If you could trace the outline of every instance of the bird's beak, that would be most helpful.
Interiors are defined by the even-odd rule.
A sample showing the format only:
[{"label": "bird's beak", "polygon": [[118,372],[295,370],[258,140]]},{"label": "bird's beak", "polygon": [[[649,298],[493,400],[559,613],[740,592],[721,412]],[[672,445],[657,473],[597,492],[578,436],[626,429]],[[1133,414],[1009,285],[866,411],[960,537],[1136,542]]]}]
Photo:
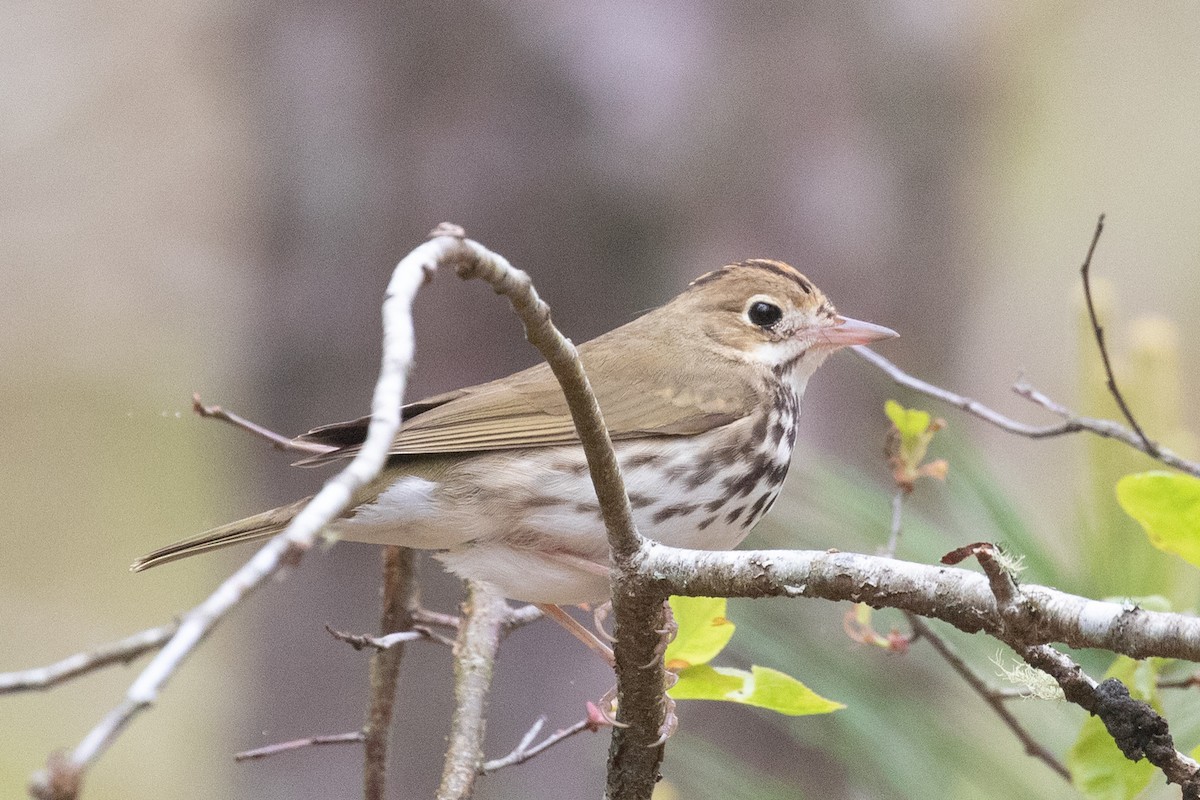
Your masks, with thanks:
[{"label": "bird's beak", "polygon": [[868,344],[880,340],[897,337],[898,333],[892,329],[879,325],[850,318],[838,316],[833,327],[824,329],[821,334],[822,343],[838,348],[847,346]]}]

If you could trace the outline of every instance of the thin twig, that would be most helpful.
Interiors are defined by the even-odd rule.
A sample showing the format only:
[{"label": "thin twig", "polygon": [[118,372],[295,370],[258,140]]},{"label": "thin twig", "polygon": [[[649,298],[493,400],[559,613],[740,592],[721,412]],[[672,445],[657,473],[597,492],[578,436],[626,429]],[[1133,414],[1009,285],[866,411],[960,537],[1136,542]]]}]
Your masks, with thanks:
[{"label": "thin twig", "polygon": [[412,609],[411,614],[414,622],[427,626],[448,628],[457,631],[461,624],[461,618],[458,616],[429,610],[421,607]]},{"label": "thin twig", "polygon": [[121,663],[127,664],[145,653],[159,648],[174,635],[179,623],[172,623],[136,633],[116,642],[98,647],[93,650],[76,654],[46,666],[8,673],[0,673],[0,694],[39,689],[46,689],[68,680],[109,665]]},{"label": "thin twig", "polygon": [[1157,458],[1158,446],[1149,439],[1137,421],[1123,395],[1119,390],[1105,340],[1104,329],[1101,325],[1094,303],[1090,280],[1090,271],[1092,259],[1104,226],[1105,214],[1100,214],[1096,227],[1084,261],[1080,270],[1085,300],[1093,332],[1106,376],[1106,385],[1128,423],[1140,440],[1146,453]]},{"label": "thin twig", "polygon": [[372,417],[363,446],[348,465],[331,479],[289,525],[224,582],[206,600],[183,616],[179,629],[128,689],[124,700],[110,712],[87,734],[69,756],[49,759],[46,769],[32,776],[29,790],[37,796],[56,796],[62,800],[76,797],[86,768],[102,754],[136,715],[152,705],[170,678],[224,616],[284,565],[296,563],[313,545],[321,531],[347,507],[355,491],[374,478],[383,465],[400,421],[400,409],[414,350],[411,306],[418,290],[449,250],[459,246],[459,240],[439,227],[431,239],[414,249],[395,267],[383,304],[383,358],[372,401]]},{"label": "thin twig", "polygon": [[[969,666],[946,640],[929,626],[925,620],[911,611],[906,611],[905,615],[912,630],[911,641],[924,639],[990,708],[1011,731],[1022,744],[1027,754],[1039,759],[1069,783],[1071,779],[1069,771],[1055,756],[1035,739],[1005,705],[1003,692],[991,686]],[[892,517],[887,556],[894,557],[901,529],[904,501],[908,493],[901,486],[893,496],[892,507]]]},{"label": "thin twig", "polygon": [[921,618],[911,613],[906,613],[907,618],[914,632],[914,640],[918,637],[928,642],[933,648],[976,694],[981,697],[1021,743],[1027,754],[1040,760],[1061,777],[1069,783],[1072,779],[1069,770],[1048,750],[1038,742],[1007,707],[1004,700],[1011,696],[1008,692],[991,686],[967,664],[946,640],[937,633]]},{"label": "thin twig", "polygon": [[368,648],[376,650],[386,650],[406,643],[425,640],[430,640],[452,647],[454,641],[436,633],[427,627],[415,625],[408,630],[398,631],[382,636],[377,636],[366,634],[355,634],[337,630],[326,624],[325,629],[334,638],[348,644],[356,650]]},{"label": "thin twig", "polygon": [[336,448],[328,445],[299,441],[270,430],[219,406],[211,406],[203,404],[199,393],[193,393],[193,412],[203,418],[209,418],[228,423],[259,438],[266,440],[279,450],[317,454],[327,453]]},{"label": "thin twig", "polygon": [[487,761],[480,766],[479,771],[481,775],[492,773],[506,767],[523,764],[553,746],[584,731],[597,729],[592,720],[585,718],[566,728],[560,729],[535,745],[531,744],[544,724],[544,716],[534,724],[516,748],[504,757]]},{"label": "thin twig", "polygon": [[902,529],[903,502],[907,493],[902,486],[893,494],[891,506],[891,521],[888,540],[884,554],[889,557],[894,557],[898,547]]},{"label": "thin twig", "polygon": [[[364,750],[364,800],[383,800],[386,781],[388,743],[393,712],[397,680],[404,646],[398,645],[377,650],[372,656],[369,671],[370,702],[363,730]],[[413,572],[414,552],[408,548],[391,546],[383,548],[383,596],[380,621],[381,633],[386,636],[411,627],[410,605],[415,604],[416,590]]]},{"label": "thin twig", "polygon": [[338,744],[356,744],[364,741],[364,734],[361,730],[339,734],[315,736],[278,743],[254,749],[239,752],[234,755],[234,760],[238,762],[261,759],[304,748],[315,746]]},{"label": "thin twig", "polygon": [[1145,442],[1134,432],[1113,421],[1080,416],[1035,390],[1022,380],[1012,387],[1017,394],[1038,404],[1064,418],[1064,422],[1055,425],[1035,426],[1014,420],[975,400],[928,383],[909,374],[886,358],[860,344],[851,348],[857,355],[886,373],[895,383],[930,397],[940,400],[1006,431],[1031,439],[1051,438],[1085,431],[1101,437],[1118,440],[1133,448],[1151,455],[1163,464],[1200,478],[1200,462],[1185,459],[1164,447],[1156,445],[1153,452],[1147,449]]}]

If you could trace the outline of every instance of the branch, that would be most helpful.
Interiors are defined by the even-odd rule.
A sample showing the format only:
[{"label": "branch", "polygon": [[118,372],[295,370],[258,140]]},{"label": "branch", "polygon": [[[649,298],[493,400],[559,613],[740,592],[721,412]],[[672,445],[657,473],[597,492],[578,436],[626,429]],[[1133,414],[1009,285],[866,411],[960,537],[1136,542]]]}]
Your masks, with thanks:
[{"label": "branch", "polygon": [[239,752],[234,755],[234,760],[238,762],[263,759],[268,757],[309,747],[316,746],[338,744],[352,744],[363,743],[365,736],[362,730],[339,734],[315,736],[273,744],[250,750]]},{"label": "branch", "polygon": [[1028,755],[1041,761],[1067,782],[1071,782],[1070,772],[1051,752],[1039,743],[1008,708],[1004,701],[1008,698],[1024,696],[1019,694],[1010,694],[991,686],[967,664],[948,642],[939,635],[921,618],[910,612],[906,615],[914,632],[914,640],[919,637],[928,642],[933,648],[976,694],[980,696],[1021,743]]},{"label": "branch", "polygon": [[1024,381],[1019,381],[1012,387],[1016,393],[1064,418],[1064,422],[1056,425],[1034,426],[1014,420],[970,398],[933,385],[911,375],[886,358],[861,345],[850,347],[856,354],[884,372],[897,384],[949,404],[969,414],[1011,433],[1031,439],[1051,438],[1085,431],[1101,437],[1114,439],[1142,452],[1171,467],[1200,478],[1200,462],[1184,459],[1165,447],[1154,445],[1151,450],[1137,434],[1114,421],[1080,416],[1035,390]]},{"label": "branch", "polygon": [[1080,272],[1086,305],[1095,338],[1106,376],[1106,385],[1128,423],[1140,440],[1144,451],[1152,456],[1157,457],[1158,448],[1148,437],[1137,422],[1123,395],[1118,388],[1105,340],[1104,330],[1099,321],[1091,291],[1090,274],[1091,261],[1103,229],[1105,216],[1101,213]]},{"label": "branch", "polygon": [[534,746],[533,742],[545,724],[545,717],[540,717],[528,731],[517,746],[506,756],[483,763],[479,768],[479,775],[486,775],[506,767],[525,763],[551,747],[586,730],[597,731],[597,725],[591,718],[585,718],[566,728],[560,729]]},{"label": "branch", "polygon": [[1108,679],[1099,684],[1085,674],[1081,668],[1065,655],[1048,646],[1018,647],[1018,653],[1032,666],[1049,674],[1058,682],[1068,700],[1099,717],[1123,754],[1133,762],[1145,758],[1162,770],[1168,781],[1182,787],[1184,800],[1200,800],[1200,764],[1176,750],[1166,721],[1147,703],[1131,698],[1127,687],[1116,679]]},{"label": "branch", "polygon": [[[404,648],[400,645],[377,650],[372,656],[369,671],[370,703],[362,734],[364,745],[364,800],[383,800],[386,780],[388,743],[393,712],[397,679]],[[383,595],[380,628],[384,636],[410,628],[412,623],[409,607],[415,602],[416,590],[413,575],[414,552],[408,548],[391,546],[383,548]]]},{"label": "branch", "polygon": [[607,531],[613,572],[614,628],[618,683],[618,718],[621,724],[615,727],[609,757],[608,797],[649,798],[657,781],[663,748],[650,746],[657,742],[666,711],[662,701],[665,676],[660,658],[654,657],[665,596],[650,590],[638,563],[646,543],[637,531],[617,460],[598,405],[575,348],[552,324],[549,309],[538,296],[526,273],[512,267],[503,257],[466,238],[460,251],[450,254],[460,278],[482,278],[507,297],[524,325],[527,339],[541,352],[560,384],[580,438]]},{"label": "branch", "polygon": [[1148,611],[1132,605],[1096,601],[1036,585],[1021,585],[1021,600],[1002,616],[987,577],[975,572],[943,566],[918,564],[875,556],[839,552],[774,550],[725,552],[686,550],[649,542],[641,566],[663,594],[726,597],[812,597],[836,601],[863,602],[875,608],[891,607],[942,620],[967,633],[985,632],[1015,646],[1056,642],[1079,648],[1099,648],[1137,658],[1157,656],[1200,662],[1200,618],[1174,613]]},{"label": "branch", "polygon": [[507,602],[483,584],[468,582],[468,607],[455,649],[455,709],[441,783],[436,797],[440,800],[456,800],[469,797],[483,761],[482,750],[486,721],[487,698],[490,687],[496,655],[510,615]]},{"label": "branch", "polygon": [[77,797],[84,771],[103,753],[136,715],[149,707],[182,663],[228,612],[285,565],[295,563],[312,547],[323,528],[347,507],[355,491],[373,479],[383,465],[400,420],[400,409],[414,348],[411,307],[417,291],[458,240],[438,228],[431,239],[414,249],[395,267],[383,304],[383,359],[372,403],[372,418],[362,448],[342,471],[333,477],[289,525],[224,582],[204,602],[185,614],[176,633],[127,690],[125,699],[98,723],[69,756],[50,759],[46,769],[32,777],[29,791],[36,796],[66,800]]},{"label": "branch", "polygon": [[178,622],[143,631],[116,642],[98,647],[91,651],[75,654],[51,665],[20,671],[0,674],[0,694],[39,689],[47,689],[65,681],[112,664],[123,663],[127,664],[146,652],[160,648],[177,630]]},{"label": "branch", "polygon": [[203,405],[199,393],[193,393],[193,412],[202,418],[209,418],[224,422],[267,441],[275,448],[280,450],[316,454],[324,454],[337,448],[329,445],[299,441],[271,430],[218,406]]}]

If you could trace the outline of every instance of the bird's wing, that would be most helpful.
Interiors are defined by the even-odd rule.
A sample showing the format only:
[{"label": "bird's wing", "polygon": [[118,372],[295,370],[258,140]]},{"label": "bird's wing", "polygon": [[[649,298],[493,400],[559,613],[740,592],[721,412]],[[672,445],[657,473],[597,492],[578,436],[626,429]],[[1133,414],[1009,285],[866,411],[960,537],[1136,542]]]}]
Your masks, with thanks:
[{"label": "bird's wing", "polygon": [[[579,441],[562,392],[547,365],[542,364],[504,379],[444,394],[405,406],[403,424],[390,451],[392,455],[435,455],[567,444]],[[604,363],[603,357],[589,360],[586,344],[580,349],[612,439],[617,440],[660,435],[694,435],[728,424],[751,412],[755,399],[751,386],[716,387],[702,377],[680,373],[673,381],[664,381],[662,374],[639,375],[636,365]],[[339,449],[296,462],[309,467],[355,455],[365,437],[369,416],[350,422],[324,426],[299,437],[301,441],[331,445]],[[604,380],[615,368],[621,372],[620,381]]]}]

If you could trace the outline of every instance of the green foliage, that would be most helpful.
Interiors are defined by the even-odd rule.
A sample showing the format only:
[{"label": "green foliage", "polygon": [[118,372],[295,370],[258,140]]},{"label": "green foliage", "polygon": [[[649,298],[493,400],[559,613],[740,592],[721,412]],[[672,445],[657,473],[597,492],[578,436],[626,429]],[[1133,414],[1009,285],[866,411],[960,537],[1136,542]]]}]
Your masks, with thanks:
[{"label": "green foliage", "polygon": [[693,699],[732,702],[764,708],[791,716],[829,713],[845,706],[820,696],[796,679],[776,670],[755,665],[749,671],[726,667],[711,667],[708,662],[722,651],[731,638],[735,627],[726,617],[727,601],[723,598],[672,597],[670,602],[679,631],[664,653],[665,666],[678,675],[678,680],[668,693],[674,700]]},{"label": "green foliage", "polygon": [[885,413],[893,424],[893,430],[887,445],[887,451],[895,482],[907,491],[911,491],[916,478],[926,476],[944,479],[947,467],[944,460],[923,463],[934,435],[946,425],[942,419],[933,419],[928,412],[917,409],[907,409],[893,399],[885,402]]},{"label": "green foliage", "polygon": [[1190,475],[1160,471],[1151,471],[1124,476],[1116,484],[1116,495],[1121,508],[1141,525],[1152,545],[1162,551],[1176,555],[1194,566],[1200,567],[1200,480]]},{"label": "green foliage", "polygon": [[727,602],[724,598],[692,597],[675,596],[669,599],[677,627],[677,634],[664,653],[664,663],[671,669],[706,663],[722,651],[733,636],[736,626],[725,617]]},{"label": "green foliage", "polygon": [[[1093,716],[1086,719],[1075,743],[1068,755],[1067,762],[1075,786],[1091,800],[1131,800],[1148,786],[1157,769],[1147,760],[1132,762],[1123,755],[1099,718]],[[1156,682],[1162,662],[1157,659],[1138,661],[1120,655],[1104,677],[1120,679],[1129,689],[1132,697],[1148,702],[1161,712]]]}]

